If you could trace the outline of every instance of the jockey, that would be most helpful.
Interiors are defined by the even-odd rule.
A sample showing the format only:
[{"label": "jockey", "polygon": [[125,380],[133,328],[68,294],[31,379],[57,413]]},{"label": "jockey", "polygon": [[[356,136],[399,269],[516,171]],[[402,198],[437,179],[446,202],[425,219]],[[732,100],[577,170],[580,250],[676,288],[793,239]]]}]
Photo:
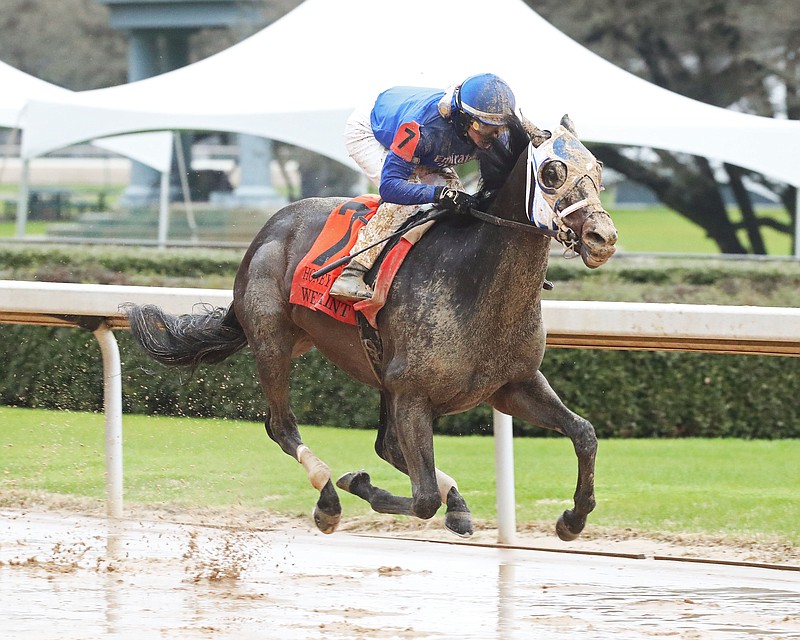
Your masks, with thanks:
[{"label": "jockey", "polygon": [[[349,117],[345,130],[345,141],[350,156],[379,189],[381,204],[369,223],[362,228],[351,255],[393,233],[423,204],[432,203],[461,213],[477,206],[476,198],[464,192],[454,166],[472,161],[478,148],[489,148],[515,110],[515,97],[507,83],[494,74],[485,73],[469,77],[462,83],[445,91],[412,87],[393,87],[380,94],[371,109],[358,109]],[[353,258],[332,286],[330,294],[341,299],[358,300],[371,298],[372,292],[363,277],[376,261],[385,242]]]}]

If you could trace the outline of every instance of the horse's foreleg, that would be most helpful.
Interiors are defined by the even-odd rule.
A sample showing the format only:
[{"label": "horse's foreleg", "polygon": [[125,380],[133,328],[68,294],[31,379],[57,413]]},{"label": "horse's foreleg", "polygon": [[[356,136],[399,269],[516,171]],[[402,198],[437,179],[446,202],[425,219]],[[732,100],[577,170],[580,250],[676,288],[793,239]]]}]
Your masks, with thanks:
[{"label": "horse's foreleg", "polygon": [[594,483],[595,460],[597,449],[597,440],[593,426],[586,420],[568,409],[553,390],[540,371],[533,380],[523,383],[505,385],[489,399],[492,406],[498,410],[542,427],[562,433],[571,439],[578,459],[578,471],[577,484],[574,496],[574,508],[565,511],[556,524],[557,535],[563,540],[573,540],[580,534],[585,525],[588,514],[595,508]]},{"label": "horse's foreleg", "polygon": [[[445,521],[446,528],[461,536],[468,536],[472,534],[472,527],[470,513],[465,502],[459,493],[454,479],[439,469],[434,467],[436,483],[441,502],[447,504],[447,513]],[[407,475],[410,475],[407,462],[398,438],[398,431],[400,426],[383,407],[388,401],[384,396],[382,404],[382,424],[376,442],[375,449],[379,456]],[[431,436],[431,453],[433,452],[432,435]]]},{"label": "horse's foreleg", "polygon": [[459,492],[455,481],[449,476],[437,468],[436,473],[437,484],[442,502],[446,505],[445,524],[446,529],[461,537],[470,537],[473,533],[473,528],[471,514],[464,499]]},{"label": "horse's foreleg", "polygon": [[412,511],[412,498],[396,496],[385,490],[375,486],[371,483],[371,479],[368,473],[362,470],[357,472],[345,474],[337,480],[337,486],[342,489],[367,501],[375,512],[381,513],[403,515],[409,516],[414,515]]},{"label": "horse's foreleg", "polygon": [[[346,474],[336,482],[338,487],[367,501],[376,512],[411,516],[417,515],[413,510],[413,499],[394,495],[372,484],[370,477],[364,470]],[[458,491],[455,480],[438,468],[434,468],[436,485],[440,500],[448,506],[445,518],[445,528],[462,537],[470,537],[473,532],[471,515],[463,498]],[[400,471],[409,476],[409,469],[397,437],[397,424],[382,407],[381,425],[375,447],[376,453]]]}]

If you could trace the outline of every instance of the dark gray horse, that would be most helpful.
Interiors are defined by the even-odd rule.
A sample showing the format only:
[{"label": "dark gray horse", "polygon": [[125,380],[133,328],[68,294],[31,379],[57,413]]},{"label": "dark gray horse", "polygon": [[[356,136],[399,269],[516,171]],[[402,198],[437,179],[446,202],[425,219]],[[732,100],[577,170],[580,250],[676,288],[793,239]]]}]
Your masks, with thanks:
[{"label": "dark gray horse", "polygon": [[366,472],[348,473],[336,485],[367,500],[376,511],[430,518],[446,503],[445,527],[462,536],[472,534],[471,515],[452,478],[434,466],[433,423],[440,416],[466,411],[484,402],[505,413],[570,437],[578,457],[578,475],[573,508],[564,512],[555,527],[561,539],[574,539],[584,528],[587,516],[594,507],[594,464],[597,442],[592,424],[567,409],[538,370],[546,347],[540,297],[554,235],[591,268],[601,266],[613,253],[618,233],[599,200],[600,165],[579,141],[567,116],[552,134],[517,120],[510,125],[510,153],[500,145],[480,158],[482,208],[489,216],[445,215],[423,236],[398,272],[377,322],[383,348],[377,375],[363,349],[357,328],[288,301],[294,270],[320,232],[330,211],[344,199],[306,199],[286,206],[267,222],[247,250],[235,279],[232,307],[203,314],[169,316],[154,306],[129,307],[129,320],[134,337],[149,355],[167,365],[193,366],[219,362],[248,344],[256,360],[260,383],[269,405],[266,432],[282,449],[303,465],[313,486],[321,493],[313,514],[318,528],[328,534],[337,527],[342,510],[328,467],[303,444],[288,400],[291,360],[314,347],[352,377],[381,391],[382,417],[376,444],[377,454],[410,477],[412,497],[399,497],[372,485]]}]

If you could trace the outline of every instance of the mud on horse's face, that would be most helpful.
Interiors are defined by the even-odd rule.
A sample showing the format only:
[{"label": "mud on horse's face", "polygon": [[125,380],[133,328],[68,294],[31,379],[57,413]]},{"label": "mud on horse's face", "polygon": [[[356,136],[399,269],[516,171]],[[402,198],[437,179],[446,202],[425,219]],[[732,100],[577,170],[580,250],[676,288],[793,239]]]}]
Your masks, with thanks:
[{"label": "mud on horse's face", "polygon": [[596,268],[604,264],[616,250],[617,231],[609,215],[604,209],[600,200],[602,166],[578,139],[572,121],[565,115],[553,133],[543,131],[526,122],[526,128],[532,140],[529,158],[529,169],[531,182],[528,193],[532,200],[528,206],[530,220],[541,227],[548,227],[561,232],[559,240],[570,251],[580,255],[585,265],[591,268]]}]

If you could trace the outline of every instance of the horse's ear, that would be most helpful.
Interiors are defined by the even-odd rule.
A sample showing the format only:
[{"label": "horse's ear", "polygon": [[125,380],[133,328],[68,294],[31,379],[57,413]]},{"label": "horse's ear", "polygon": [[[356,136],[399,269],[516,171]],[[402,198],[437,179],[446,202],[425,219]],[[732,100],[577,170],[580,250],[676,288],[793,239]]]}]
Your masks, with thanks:
[{"label": "horse's ear", "polygon": [[534,147],[539,147],[544,142],[552,136],[551,132],[546,130],[542,130],[522,115],[521,119],[524,129],[533,143]]},{"label": "horse's ear", "polygon": [[567,114],[564,114],[561,119],[560,124],[571,133],[576,137],[578,137],[574,124],[571,119]]}]

